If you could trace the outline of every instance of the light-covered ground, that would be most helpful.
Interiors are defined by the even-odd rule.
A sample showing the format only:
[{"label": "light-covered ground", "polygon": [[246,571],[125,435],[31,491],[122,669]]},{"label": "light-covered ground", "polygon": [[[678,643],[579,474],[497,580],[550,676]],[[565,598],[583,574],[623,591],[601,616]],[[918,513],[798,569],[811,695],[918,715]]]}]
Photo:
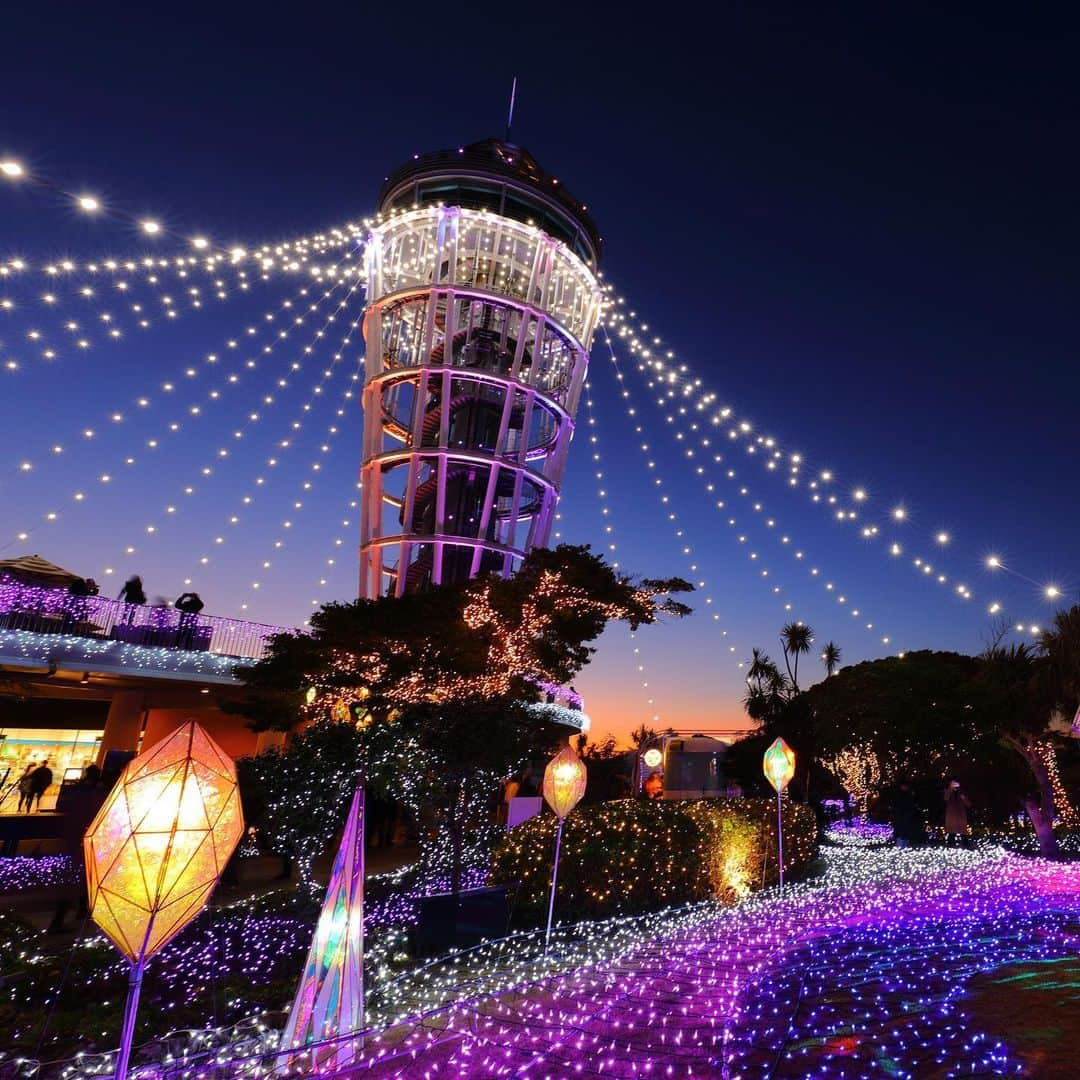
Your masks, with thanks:
[{"label": "light-covered ground", "polygon": [[[477,955],[475,993],[417,1023],[403,1023],[365,1042],[364,1067],[379,1076],[551,1077],[936,1077],[1037,1073],[996,1031],[980,1029],[966,1008],[972,980],[1010,966],[1068,960],[1077,950],[1080,909],[1080,864],[1054,864],[991,851],[848,849],[827,849],[820,879],[755,897],[723,912],[707,906],[642,921],[640,938],[625,934],[631,923],[594,927],[591,961],[545,979],[535,957],[485,967]],[[445,987],[431,990],[430,1006],[448,995]]]}]

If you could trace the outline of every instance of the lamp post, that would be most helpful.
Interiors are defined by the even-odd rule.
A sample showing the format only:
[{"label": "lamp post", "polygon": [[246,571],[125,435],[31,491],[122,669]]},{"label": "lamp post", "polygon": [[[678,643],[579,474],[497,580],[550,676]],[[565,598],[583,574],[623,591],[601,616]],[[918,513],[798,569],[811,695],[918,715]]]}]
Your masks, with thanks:
[{"label": "lamp post", "polygon": [[783,890],[783,854],[782,793],[794,775],[795,769],[795,753],[782,738],[777,738],[766,751],[763,758],[763,772],[776,792],[777,796],[778,857],[779,887]]},{"label": "lamp post", "polygon": [[132,966],[115,1079],[126,1078],[143,975],[147,962],[203,910],[244,830],[235,765],[195,721],[190,721],[129,762],[88,829],[83,839],[91,917]]},{"label": "lamp post", "polygon": [[555,851],[545,941],[545,954],[549,947],[552,925],[562,835],[565,818],[579,803],[584,794],[587,780],[586,766],[577,753],[568,745],[559,751],[551,760],[545,769],[542,790],[545,799],[558,818]]}]

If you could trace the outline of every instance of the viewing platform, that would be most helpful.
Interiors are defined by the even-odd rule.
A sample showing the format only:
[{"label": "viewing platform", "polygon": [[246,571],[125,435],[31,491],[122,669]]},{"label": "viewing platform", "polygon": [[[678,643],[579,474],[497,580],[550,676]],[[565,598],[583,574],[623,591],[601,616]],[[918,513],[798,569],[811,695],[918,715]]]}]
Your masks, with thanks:
[{"label": "viewing platform", "polygon": [[291,628],[223,617],[188,614],[168,606],[137,605],[98,596],[75,595],[65,589],[30,585],[11,579],[0,579],[0,662],[6,665],[63,663],[66,667],[81,664],[96,670],[119,667],[128,671],[143,667],[182,678],[185,672],[200,678],[230,674],[237,660],[258,660],[266,654],[272,637]]}]

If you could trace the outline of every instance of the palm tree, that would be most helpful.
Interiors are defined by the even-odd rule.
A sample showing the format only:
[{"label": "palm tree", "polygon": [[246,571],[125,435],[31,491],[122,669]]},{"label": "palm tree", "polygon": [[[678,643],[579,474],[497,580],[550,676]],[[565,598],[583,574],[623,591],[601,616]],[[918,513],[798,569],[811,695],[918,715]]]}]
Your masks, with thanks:
[{"label": "palm tree", "polygon": [[786,624],[781,630],[780,639],[787,669],[793,690],[796,694],[800,692],[798,684],[798,665],[800,656],[809,652],[814,639],[813,630],[807,625],[800,622]]},{"label": "palm tree", "polygon": [[1058,846],[1053,827],[1056,810],[1053,787],[1043,745],[1047,734],[1054,698],[1047,672],[1047,661],[1024,643],[1008,647],[996,646],[981,655],[981,680],[990,697],[981,705],[984,716],[994,722],[997,736],[1023,759],[1030,771],[1037,794],[1025,796],[1022,801],[1037,837],[1041,855],[1047,858],[1058,858]]},{"label": "palm tree", "polygon": [[827,677],[831,677],[835,672],[839,666],[842,654],[840,647],[833,641],[829,640],[824,646],[821,658],[826,667]]},{"label": "palm tree", "polygon": [[1047,661],[1047,674],[1055,705],[1069,720],[1080,701],[1080,604],[1066,611],[1061,611],[1056,614],[1051,628],[1044,633],[1040,642],[1040,648]]},{"label": "palm tree", "polygon": [[791,685],[774,661],[759,648],[753,648],[752,657],[748,663],[747,690],[743,700],[745,710],[750,718],[758,722],[770,720],[777,717],[791,696]]},{"label": "palm tree", "polygon": [[643,723],[639,727],[633,730],[630,734],[631,740],[635,748],[640,749],[645,745],[657,739],[659,734],[656,730]]}]

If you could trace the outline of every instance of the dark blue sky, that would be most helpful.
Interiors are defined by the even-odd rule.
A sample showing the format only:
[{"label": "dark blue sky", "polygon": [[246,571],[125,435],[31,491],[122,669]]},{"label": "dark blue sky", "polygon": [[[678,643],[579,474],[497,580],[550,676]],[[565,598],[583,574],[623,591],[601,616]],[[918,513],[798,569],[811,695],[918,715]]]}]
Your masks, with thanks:
[{"label": "dark blue sky", "polygon": [[[738,449],[717,471],[710,500],[626,365],[671,502],[656,502],[599,340],[594,351],[594,396],[610,511],[623,566],[649,573],[688,572],[681,548],[689,544],[721,618],[644,632],[638,642],[659,714],[701,726],[732,720],[740,679],[729,658],[773,643],[784,605],[845,648],[845,661],[921,645],[978,649],[992,599],[1015,620],[1045,620],[1052,609],[1031,583],[985,572],[980,560],[994,551],[1035,581],[1059,584],[1073,600],[1079,576],[1076,459],[1078,226],[1076,207],[1077,26],[1012,8],[941,12],[917,8],[716,5],[709,13],[660,7],[645,21],[626,7],[527,10],[378,5],[152,10],[101,5],[22,6],[5,14],[5,105],[0,116],[0,152],[73,189],[225,243],[296,237],[370,212],[383,175],[413,153],[501,133],[510,77],[520,77],[514,136],[590,205],[605,237],[604,272],[710,392],[815,466],[834,469],[845,507],[857,484],[870,493],[859,520],[883,528],[874,542],[835,522]],[[61,326],[68,310],[91,322],[96,308],[73,295],[46,312],[41,281],[0,281],[18,309],[0,312],[0,353],[21,360],[18,372],[0,371],[7,437],[0,458],[0,515],[15,531],[56,505],[64,514],[23,546],[90,572],[142,570],[150,593],[176,594],[288,421],[289,405],[225,466],[168,522],[161,513],[248,406],[239,394],[102,493],[93,480],[183,411],[194,392],[139,412],[131,403],[297,289],[281,282],[87,351],[43,362],[24,335]],[[314,598],[347,595],[354,586],[356,525],[341,526],[359,451],[358,410],[353,406],[289,540],[265,575],[257,566],[334,417],[330,402],[307,426],[295,461],[197,580],[210,610],[295,622]],[[8,183],[0,187],[0,259],[177,251],[177,245],[79,214],[57,197]],[[626,726],[648,714],[623,635],[613,634],[583,686],[602,727]],[[575,443],[562,515],[565,537],[604,542],[586,440]],[[912,518],[897,534],[905,556],[888,559],[884,523],[899,501]],[[921,551],[949,578],[945,587],[924,580],[910,559]],[[927,537],[941,528],[953,538],[942,552]],[[75,448],[49,463],[53,441]],[[77,437],[85,425],[102,429],[92,443]],[[973,600],[957,599],[954,583],[970,585]],[[855,602],[876,624],[846,615]],[[663,520],[674,506],[683,537]],[[738,526],[711,504],[725,499]],[[95,492],[73,508],[72,492]]]}]

